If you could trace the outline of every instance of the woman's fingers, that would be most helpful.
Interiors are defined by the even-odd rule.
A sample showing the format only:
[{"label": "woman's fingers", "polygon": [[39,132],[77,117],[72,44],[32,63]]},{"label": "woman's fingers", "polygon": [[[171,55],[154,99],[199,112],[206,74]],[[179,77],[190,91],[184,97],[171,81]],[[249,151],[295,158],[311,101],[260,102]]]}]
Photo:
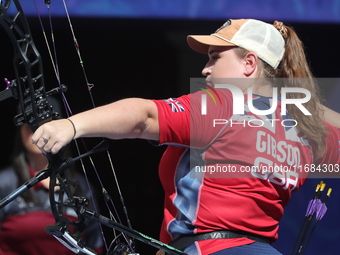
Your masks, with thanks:
[{"label": "woman's fingers", "polygon": [[39,127],[34,133],[32,137],[32,142],[37,145],[38,148],[44,153],[50,153],[55,154],[59,152],[61,148],[68,144],[72,140],[74,131],[68,120],[64,119],[61,120],[53,121],[45,124]]}]

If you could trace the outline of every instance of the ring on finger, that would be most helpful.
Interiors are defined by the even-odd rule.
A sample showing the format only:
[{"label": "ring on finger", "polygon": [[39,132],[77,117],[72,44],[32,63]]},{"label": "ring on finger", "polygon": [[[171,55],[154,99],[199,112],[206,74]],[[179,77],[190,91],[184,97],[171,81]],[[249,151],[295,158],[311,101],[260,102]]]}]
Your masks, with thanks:
[{"label": "ring on finger", "polygon": [[43,140],[46,144],[49,140],[50,139],[43,137],[42,137]]}]

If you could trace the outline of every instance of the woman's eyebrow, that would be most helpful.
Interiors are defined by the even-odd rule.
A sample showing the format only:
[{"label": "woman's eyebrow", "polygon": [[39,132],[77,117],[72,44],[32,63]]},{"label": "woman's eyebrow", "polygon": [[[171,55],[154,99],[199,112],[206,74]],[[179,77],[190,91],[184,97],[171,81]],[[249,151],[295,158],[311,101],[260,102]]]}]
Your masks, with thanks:
[{"label": "woman's eyebrow", "polygon": [[208,52],[208,55],[211,55],[215,53],[219,53],[222,51],[216,50],[212,50]]}]

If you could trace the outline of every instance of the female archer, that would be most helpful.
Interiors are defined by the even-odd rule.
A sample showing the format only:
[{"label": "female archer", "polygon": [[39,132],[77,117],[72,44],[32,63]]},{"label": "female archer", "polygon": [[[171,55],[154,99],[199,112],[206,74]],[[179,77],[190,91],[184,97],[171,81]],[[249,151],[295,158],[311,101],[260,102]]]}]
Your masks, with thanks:
[{"label": "female archer", "polygon": [[[194,50],[208,55],[209,59],[202,72],[211,88],[210,93],[217,92],[222,104],[216,108],[212,99],[206,96],[206,112],[202,115],[202,102],[205,92],[201,91],[168,100],[149,100],[138,98],[125,99],[63,119],[44,124],[33,134],[32,141],[44,152],[56,153],[73,139],[84,137],[106,137],[111,139],[138,138],[152,140],[159,144],[168,146],[160,162],[159,173],[165,191],[164,216],[161,232],[161,241],[168,243],[188,254],[280,254],[270,244],[276,240],[280,220],[293,191],[298,190],[308,177],[308,171],[304,171],[306,165],[339,164],[340,119],[338,114],[322,106],[317,85],[307,63],[302,44],[294,30],[280,22],[271,24],[251,19],[229,20],[213,34],[200,36],[196,35],[188,36],[189,46]],[[311,99],[303,105],[313,115],[306,115],[292,104],[281,114],[282,105],[279,98],[275,111],[265,115],[256,114],[249,110],[250,104],[258,110],[270,109],[274,88],[302,88],[311,92]],[[228,90],[216,88],[218,84],[227,84],[235,86],[244,94],[236,100],[242,100],[246,110],[240,114],[233,114],[233,94]],[[241,125],[250,120],[265,121],[266,125]],[[302,98],[299,93],[287,93],[287,99]],[[289,125],[278,125],[283,121],[289,119],[297,121]],[[211,125],[218,119],[228,120],[222,125]]]}]

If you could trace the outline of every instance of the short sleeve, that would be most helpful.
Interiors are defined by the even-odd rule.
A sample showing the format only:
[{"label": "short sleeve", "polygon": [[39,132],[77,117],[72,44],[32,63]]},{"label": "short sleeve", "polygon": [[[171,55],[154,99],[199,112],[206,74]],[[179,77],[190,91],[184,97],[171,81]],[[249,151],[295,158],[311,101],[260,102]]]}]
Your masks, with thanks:
[{"label": "short sleeve", "polygon": [[157,106],[158,110],[158,115],[160,130],[159,144],[173,144],[184,145],[189,146],[190,142],[190,95],[186,95],[178,98],[169,98],[165,100],[154,100]]},{"label": "short sleeve", "polygon": [[[232,107],[230,106],[232,103],[231,95],[229,91],[222,90],[218,93],[220,99],[218,103],[213,99],[207,95],[205,91],[201,91],[188,95],[183,96],[176,98],[171,98],[164,100],[154,100],[157,106],[160,130],[160,144],[169,144],[200,148],[204,148],[213,142],[218,136],[224,128],[228,125],[228,121],[232,115]],[[202,95],[205,95],[205,105],[202,105]]]}]

